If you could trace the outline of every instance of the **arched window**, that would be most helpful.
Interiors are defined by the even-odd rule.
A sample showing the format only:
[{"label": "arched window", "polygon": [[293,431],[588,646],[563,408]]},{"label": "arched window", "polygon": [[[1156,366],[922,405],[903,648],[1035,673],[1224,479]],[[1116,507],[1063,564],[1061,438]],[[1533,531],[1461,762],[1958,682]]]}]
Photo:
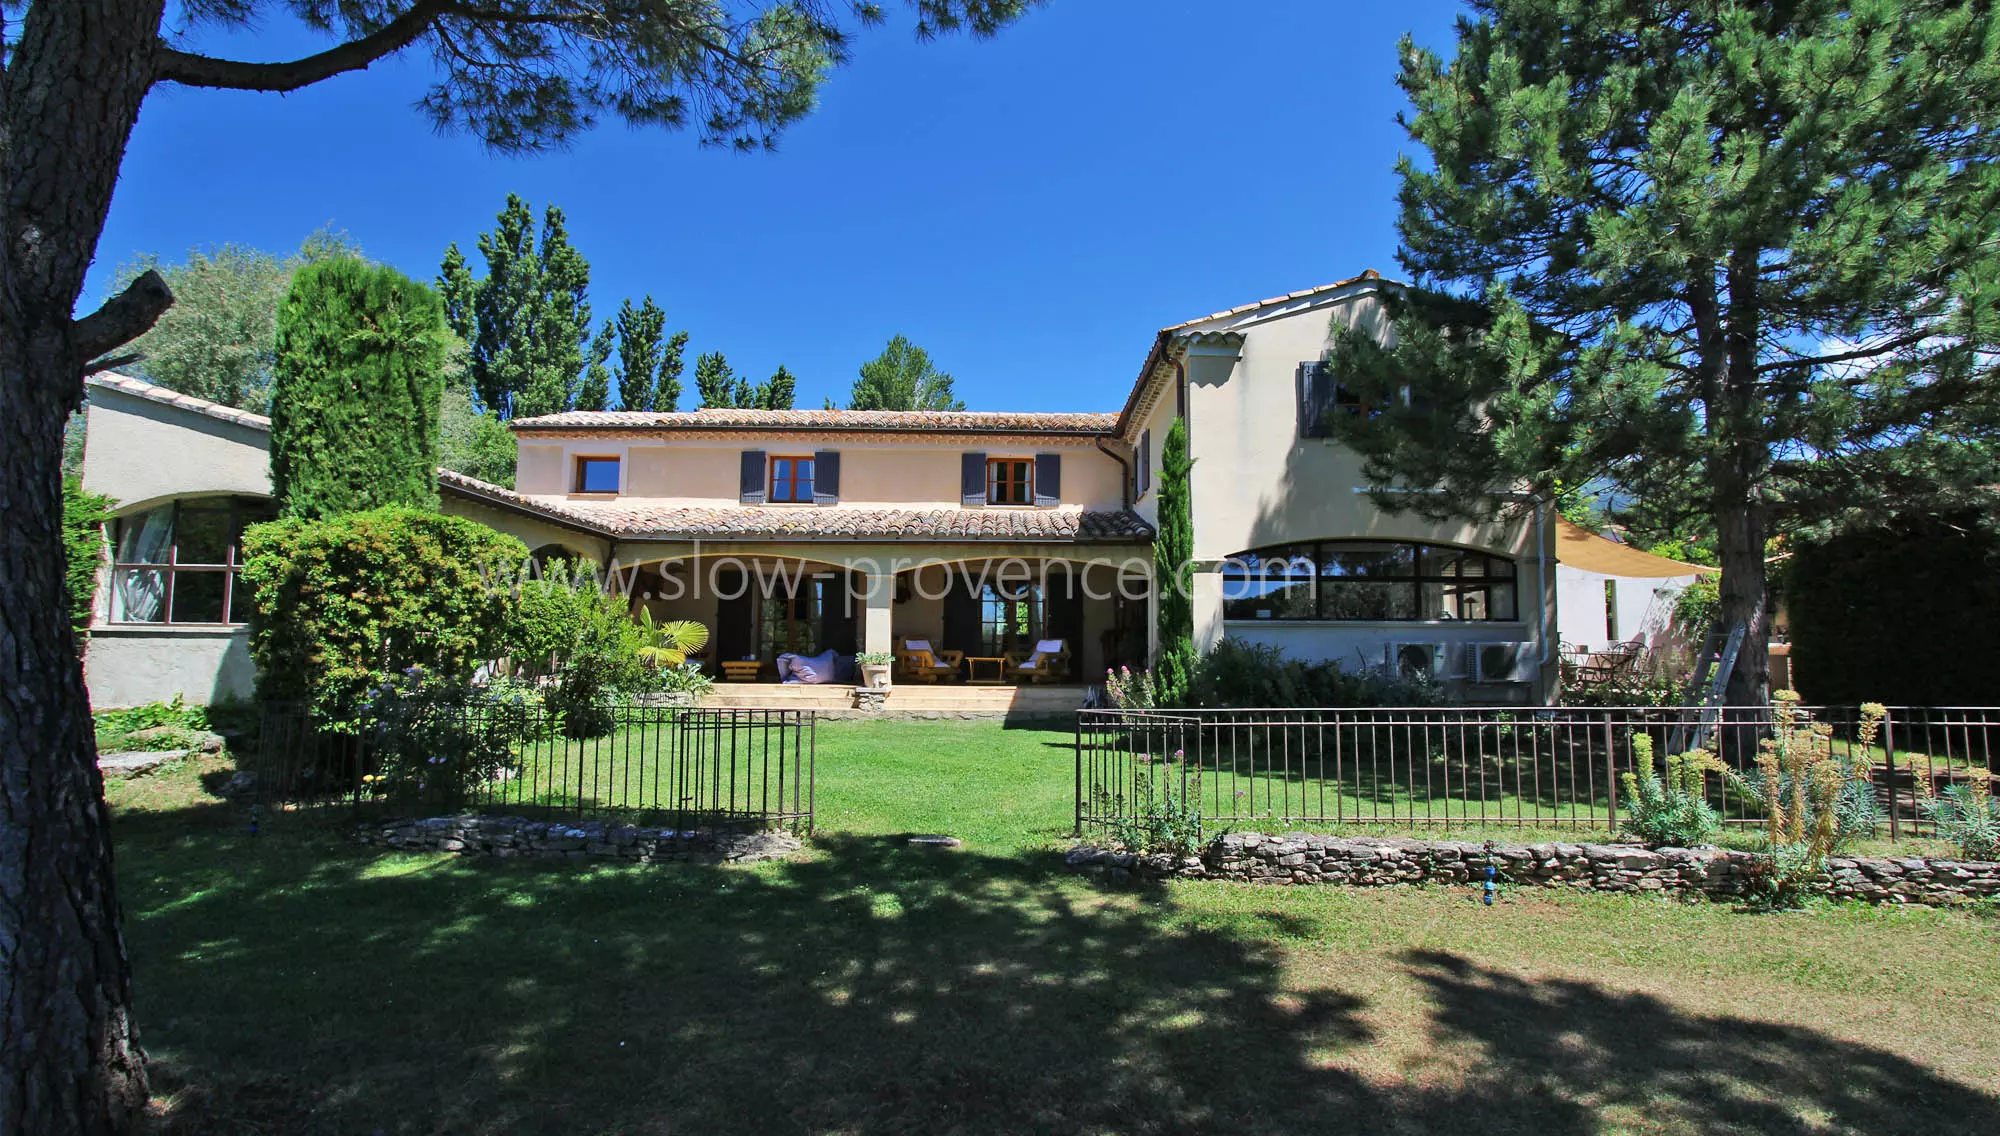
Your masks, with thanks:
[{"label": "arched window", "polygon": [[267,499],[240,497],[206,497],[175,500],[119,519],[115,524],[110,621],[116,623],[227,625],[244,623],[250,614],[248,589],[240,586],[241,536],[245,526],[275,518],[275,504]]},{"label": "arched window", "polygon": [[1412,542],[1332,541],[1279,546],[1236,554],[1223,562],[1224,619],[1248,621],[1291,620],[1339,622],[1421,621],[1425,620],[1510,621],[1517,619],[1515,563],[1505,557],[1447,546]]}]

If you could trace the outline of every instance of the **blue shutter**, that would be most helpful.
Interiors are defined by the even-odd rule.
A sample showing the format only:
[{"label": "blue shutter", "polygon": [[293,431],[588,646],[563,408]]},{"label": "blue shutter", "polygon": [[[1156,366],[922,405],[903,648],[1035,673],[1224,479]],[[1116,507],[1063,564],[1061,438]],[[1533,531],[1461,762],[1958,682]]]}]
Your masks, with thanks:
[{"label": "blue shutter", "polygon": [[740,503],[747,505],[761,505],[766,503],[766,487],[765,483],[766,453],[760,450],[747,450],[741,452]]},{"label": "blue shutter", "polygon": [[1299,437],[1328,438],[1331,432],[1329,419],[1336,382],[1330,363],[1323,361],[1301,363],[1299,367],[1298,389]]},{"label": "blue shutter", "polygon": [[1035,456],[1033,495],[1034,504],[1038,506],[1053,506],[1059,504],[1061,491],[1061,455],[1057,453],[1040,453]]},{"label": "blue shutter", "polygon": [[973,506],[984,505],[987,501],[987,455],[983,452],[970,452],[962,454],[961,497],[963,506]]},{"label": "blue shutter", "polygon": [[818,451],[814,457],[814,476],[813,487],[814,503],[818,505],[836,505],[839,499],[840,455],[839,451]]}]

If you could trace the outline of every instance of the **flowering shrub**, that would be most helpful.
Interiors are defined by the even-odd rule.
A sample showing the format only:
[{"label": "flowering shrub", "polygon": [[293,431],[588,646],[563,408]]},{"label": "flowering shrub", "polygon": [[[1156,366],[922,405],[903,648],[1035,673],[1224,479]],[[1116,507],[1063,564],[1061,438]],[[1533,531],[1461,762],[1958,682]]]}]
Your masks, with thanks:
[{"label": "flowering shrub", "polygon": [[1622,777],[1630,808],[1624,824],[1628,832],[1655,846],[1693,847],[1710,843],[1721,828],[1721,819],[1706,796],[1706,773],[1727,771],[1722,762],[1704,749],[1666,757],[1664,778],[1655,771],[1652,737],[1640,733],[1632,739],[1638,773],[1628,771]]},{"label": "flowering shrub", "polygon": [[1729,782],[1766,816],[1765,876],[1761,882],[1765,900],[1777,904],[1795,903],[1811,879],[1824,873],[1828,857],[1844,844],[1873,832],[1875,821],[1874,789],[1869,780],[1872,764],[1872,744],[1887,710],[1878,703],[1863,704],[1859,736],[1863,757],[1835,759],[1830,724],[1812,722],[1809,714],[1799,708],[1800,695],[1787,689],[1773,694],[1773,736],[1760,742],[1757,771],[1749,774],[1724,773]]},{"label": "flowering shrub", "polygon": [[2000,860],[2000,802],[1994,799],[1987,773],[1975,769],[1972,781],[1950,785],[1942,795],[1935,794],[1926,776],[1918,779],[1921,791],[1917,806],[1936,827],[1939,837],[1957,844],[1967,860]]},{"label": "flowering shrub", "polygon": [[1144,669],[1134,672],[1130,667],[1123,666],[1106,672],[1105,687],[1107,702],[1116,709],[1149,710],[1155,708],[1157,698],[1155,682],[1150,670]]},{"label": "flowering shrub", "polygon": [[[1186,761],[1184,752],[1178,751],[1158,764],[1158,781],[1150,771],[1139,772],[1134,777],[1132,806],[1128,813],[1122,800],[1112,799],[1106,812],[1119,818],[1114,823],[1115,840],[1128,851],[1143,854],[1165,853],[1184,857],[1198,854],[1204,842],[1205,823],[1201,805],[1201,776],[1199,767]],[[1153,766],[1151,755],[1141,754],[1135,758],[1143,766]]]}]

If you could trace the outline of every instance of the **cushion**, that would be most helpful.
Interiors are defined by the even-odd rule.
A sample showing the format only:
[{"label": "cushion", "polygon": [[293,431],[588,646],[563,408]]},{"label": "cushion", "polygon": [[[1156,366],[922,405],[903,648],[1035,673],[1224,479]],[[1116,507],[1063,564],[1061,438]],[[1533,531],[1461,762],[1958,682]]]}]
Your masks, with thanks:
[{"label": "cushion", "polygon": [[834,681],[836,652],[830,649],[817,656],[790,655],[790,676],[783,681],[811,684],[824,684]]},{"label": "cushion", "polygon": [[1038,642],[1034,649],[1035,655],[1052,655],[1064,651],[1064,642],[1060,639],[1045,639]]},{"label": "cushion", "polygon": [[905,643],[905,650],[909,652],[918,652],[931,653],[933,649],[927,639],[908,639]]},{"label": "cushion", "polygon": [[791,653],[783,653],[777,656],[775,663],[776,674],[780,682],[791,681],[789,677],[793,662],[798,659],[798,655]]}]

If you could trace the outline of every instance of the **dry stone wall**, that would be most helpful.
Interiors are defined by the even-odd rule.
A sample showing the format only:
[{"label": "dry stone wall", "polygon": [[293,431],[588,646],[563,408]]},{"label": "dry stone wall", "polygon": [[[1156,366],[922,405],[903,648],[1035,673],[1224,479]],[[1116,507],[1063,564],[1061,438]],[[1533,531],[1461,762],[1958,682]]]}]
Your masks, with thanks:
[{"label": "dry stone wall", "polygon": [[781,858],[797,853],[803,845],[798,837],[783,831],[717,832],[620,825],[597,822],[538,821],[513,816],[400,819],[364,825],[357,834],[362,842],[404,850],[543,859],[609,859],[649,863],[692,862],[700,863],[749,862]]},{"label": "dry stone wall", "polygon": [[[1213,840],[1200,856],[1141,855],[1088,847],[1072,850],[1065,859],[1073,870],[1113,879],[1216,879],[1267,885],[1333,885],[1373,887],[1428,883],[1481,884],[1490,858],[1504,887],[1558,887],[1619,892],[1664,892],[1730,898],[1748,893],[1760,862],[1752,853],[1722,849],[1647,848],[1639,845],[1552,842],[1517,844],[1291,834],[1231,833]],[[1921,858],[1834,857],[1824,889],[1834,898],[1889,903],[1946,905],[2000,897],[2000,863]]]}]

